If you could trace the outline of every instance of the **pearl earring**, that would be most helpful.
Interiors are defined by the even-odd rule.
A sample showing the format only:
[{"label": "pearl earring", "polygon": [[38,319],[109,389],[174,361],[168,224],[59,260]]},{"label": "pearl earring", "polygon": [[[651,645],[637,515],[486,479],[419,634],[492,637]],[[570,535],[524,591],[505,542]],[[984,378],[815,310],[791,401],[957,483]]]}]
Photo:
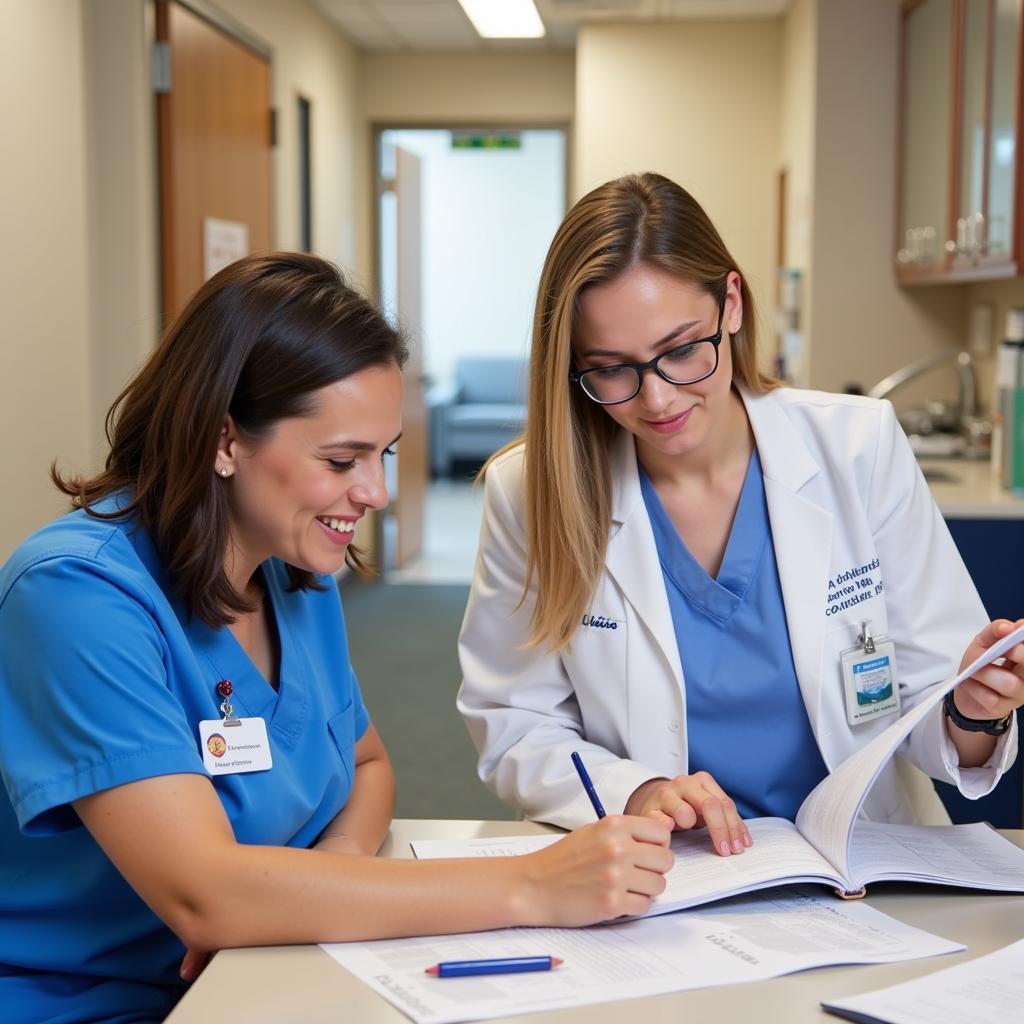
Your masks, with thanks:
[{"label": "pearl earring", "polygon": [[222,467],[219,472],[222,477],[227,477],[229,473],[228,469],[226,467]]}]

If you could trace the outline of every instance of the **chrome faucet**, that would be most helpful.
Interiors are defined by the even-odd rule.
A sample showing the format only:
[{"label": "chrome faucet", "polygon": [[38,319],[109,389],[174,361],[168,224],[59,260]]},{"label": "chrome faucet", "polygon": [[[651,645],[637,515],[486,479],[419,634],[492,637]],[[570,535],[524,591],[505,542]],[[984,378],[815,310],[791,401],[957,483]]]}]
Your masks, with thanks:
[{"label": "chrome faucet", "polygon": [[958,407],[956,411],[958,428],[965,433],[971,421],[977,418],[979,411],[977,385],[971,354],[967,351],[947,350],[915,361],[887,376],[870,389],[867,396],[878,399],[885,398],[901,387],[929,370],[955,360],[959,383]]}]

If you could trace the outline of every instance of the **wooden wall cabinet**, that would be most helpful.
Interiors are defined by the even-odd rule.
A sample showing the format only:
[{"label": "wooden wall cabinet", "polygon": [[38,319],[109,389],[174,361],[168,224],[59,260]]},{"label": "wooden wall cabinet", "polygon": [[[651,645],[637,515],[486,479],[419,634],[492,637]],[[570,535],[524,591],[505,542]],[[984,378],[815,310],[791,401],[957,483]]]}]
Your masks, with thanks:
[{"label": "wooden wall cabinet", "polygon": [[1024,274],[1024,233],[1019,205],[1024,196],[1019,143],[1022,137],[1022,41],[1024,0],[904,0],[902,12],[901,73],[895,263],[897,279],[903,284],[967,281],[1013,277]]}]

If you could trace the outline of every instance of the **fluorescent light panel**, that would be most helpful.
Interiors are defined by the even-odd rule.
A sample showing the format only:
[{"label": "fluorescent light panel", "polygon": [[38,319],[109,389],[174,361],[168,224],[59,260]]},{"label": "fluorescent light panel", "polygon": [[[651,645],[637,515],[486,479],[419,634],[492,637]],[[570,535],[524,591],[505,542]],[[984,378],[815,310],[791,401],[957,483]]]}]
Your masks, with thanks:
[{"label": "fluorescent light panel", "polygon": [[533,0],[458,0],[479,35],[485,38],[538,38],[545,35],[545,29]]}]

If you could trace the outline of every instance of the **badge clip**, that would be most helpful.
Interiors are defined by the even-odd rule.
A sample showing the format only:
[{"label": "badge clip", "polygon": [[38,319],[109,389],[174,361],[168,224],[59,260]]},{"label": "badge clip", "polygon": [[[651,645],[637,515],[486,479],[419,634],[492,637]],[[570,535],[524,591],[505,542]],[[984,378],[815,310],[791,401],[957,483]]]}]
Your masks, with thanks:
[{"label": "badge clip", "polygon": [[222,726],[227,727],[236,727],[241,725],[241,720],[235,716],[233,706],[230,702],[230,697],[233,691],[233,685],[229,680],[223,679],[217,684],[216,691],[222,699],[221,703],[219,707],[222,715]]},{"label": "badge clip", "polygon": [[866,654],[874,654],[876,651],[876,645],[874,637],[870,629],[870,620],[864,620],[861,625],[861,631],[857,639]]}]

